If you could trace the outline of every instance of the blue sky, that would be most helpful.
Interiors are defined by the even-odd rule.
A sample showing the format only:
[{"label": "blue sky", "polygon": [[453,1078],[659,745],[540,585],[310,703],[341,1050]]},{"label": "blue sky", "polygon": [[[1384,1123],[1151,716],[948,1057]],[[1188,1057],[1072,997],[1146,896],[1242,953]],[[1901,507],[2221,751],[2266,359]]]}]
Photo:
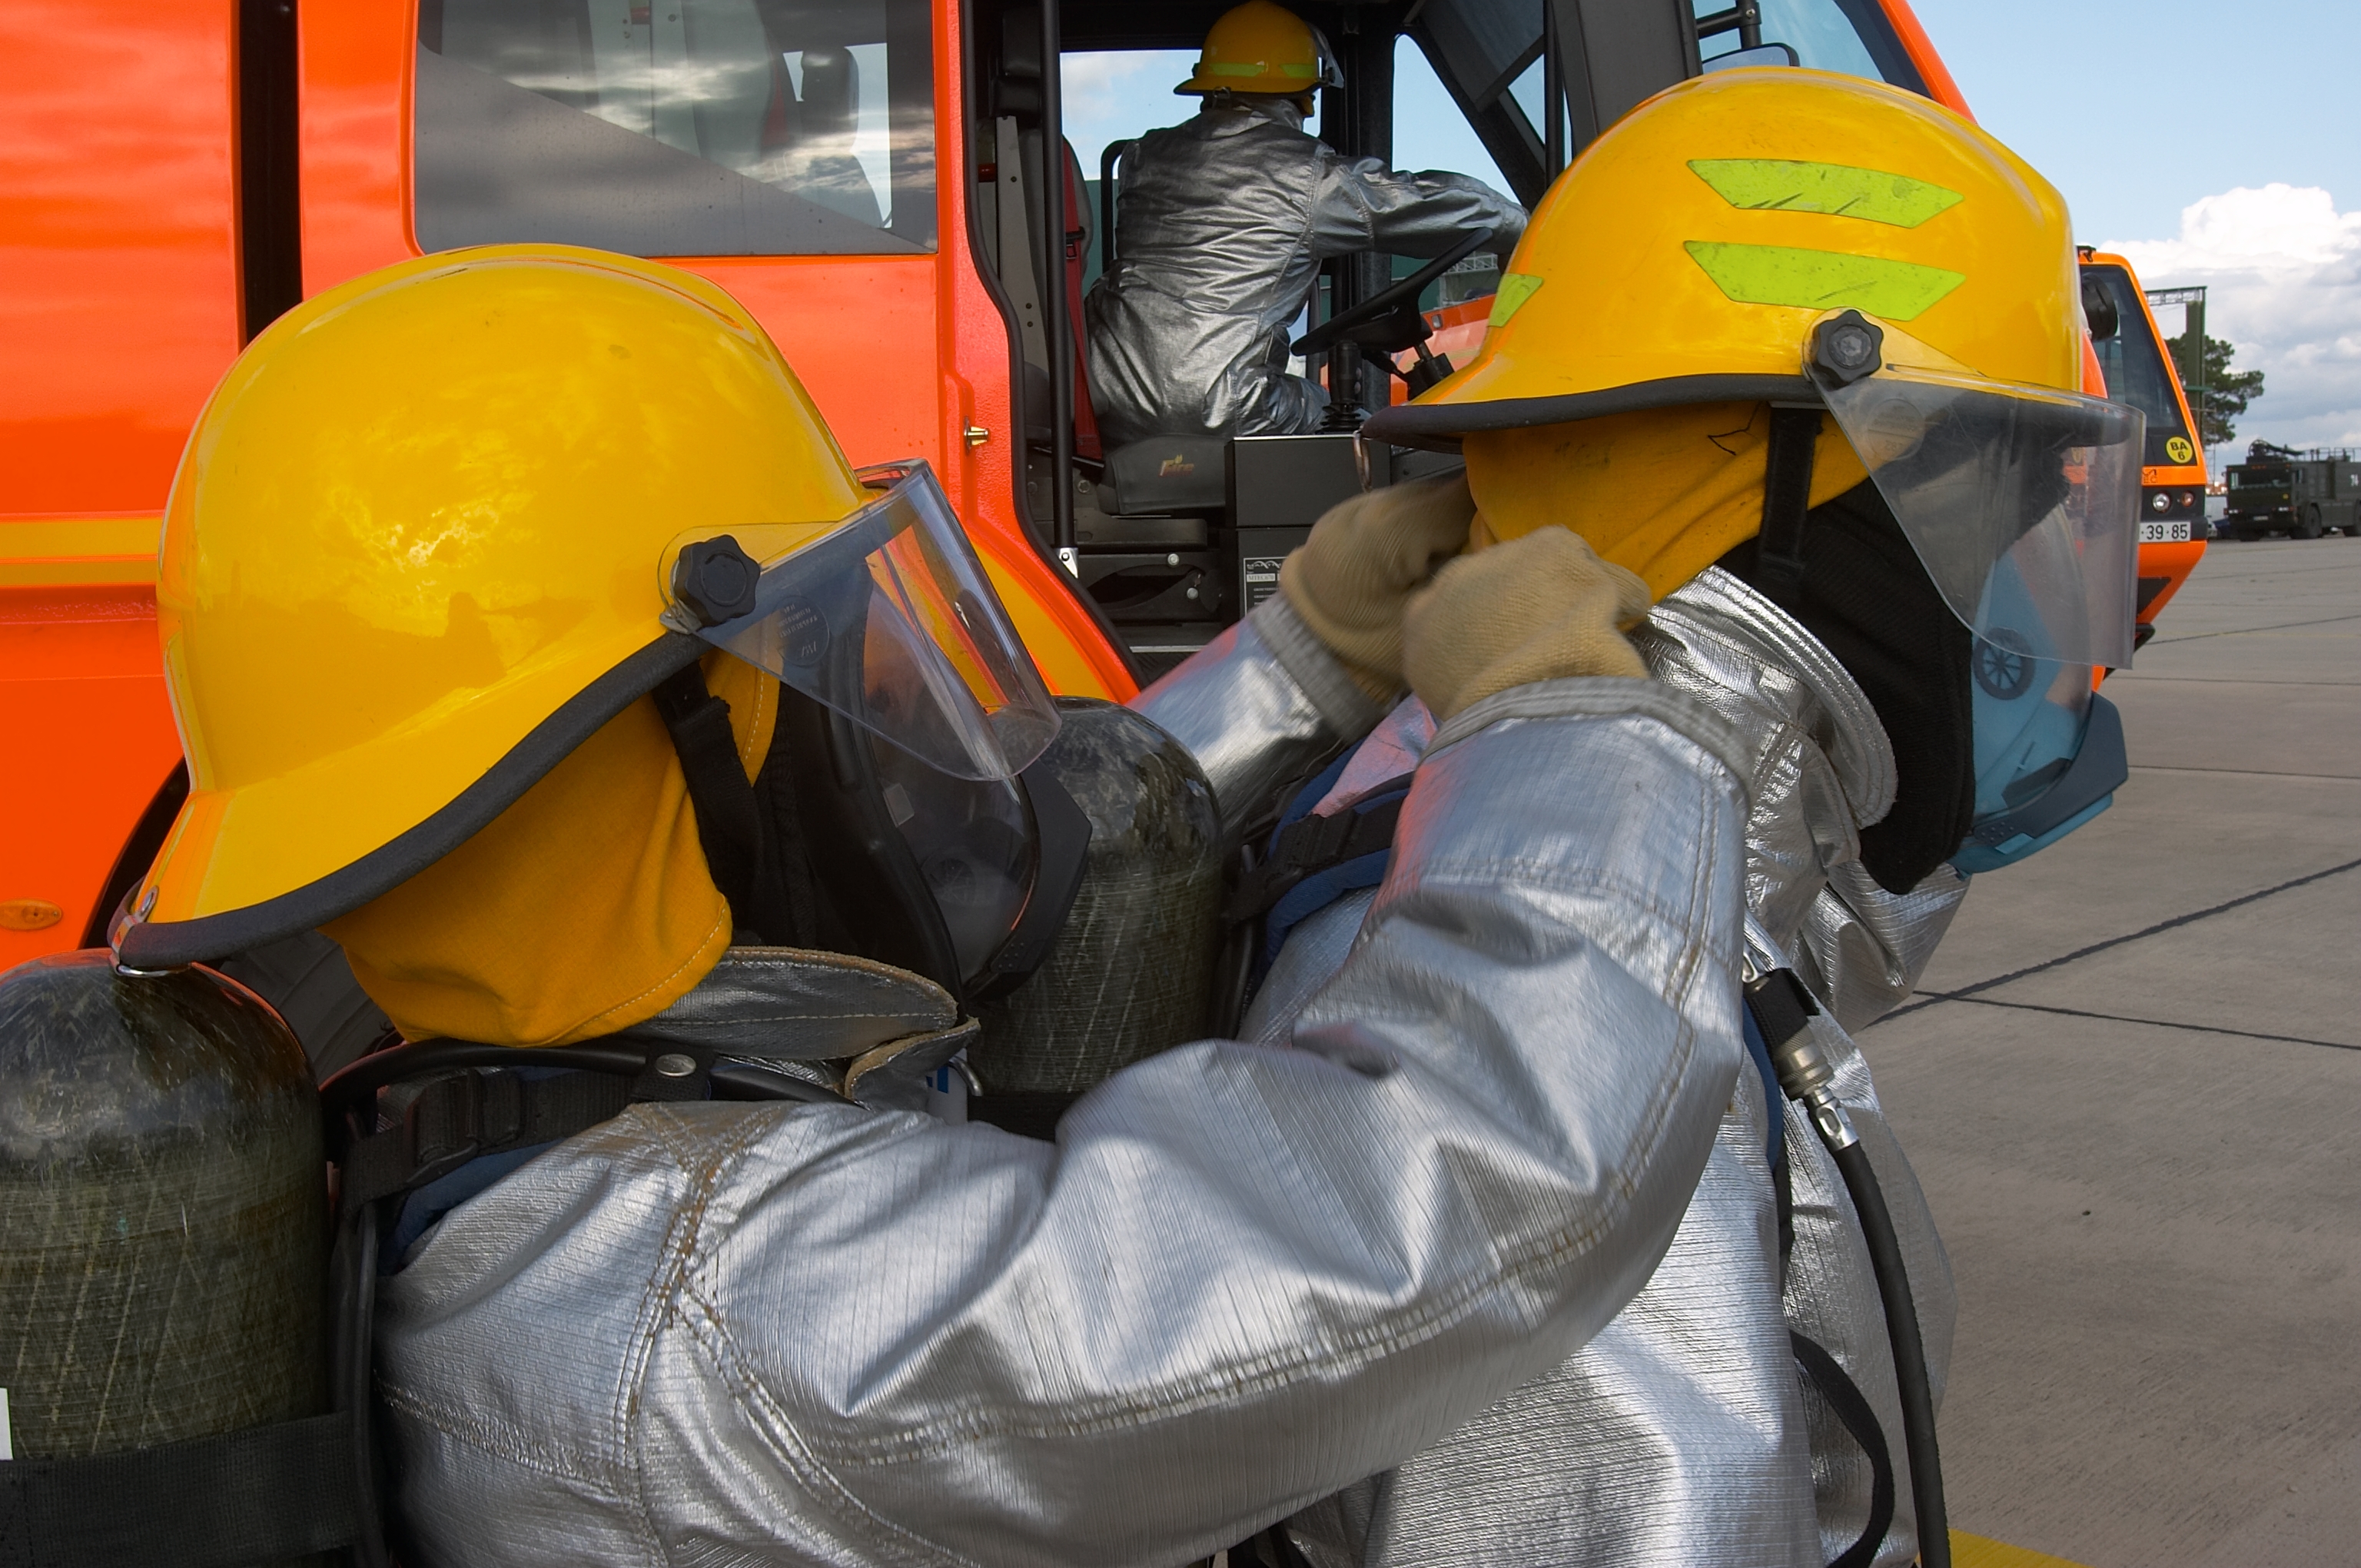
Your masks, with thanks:
[{"label": "blue sky", "polygon": [[2361,204],[2361,6],[2345,0],[2244,0],[2200,5],[2194,0],[1913,0],[1914,8],[1981,123],[2034,164],[2066,193],[2083,241],[2174,236],[2182,208],[2209,194],[2277,181],[2327,189],[2344,206]]},{"label": "blue sky", "polygon": [[[2256,434],[2298,444],[2361,444],[2361,0],[1947,0],[1912,2],[1981,123],[2046,174],[2068,198],[2081,242],[2124,249],[2150,286],[2204,283],[2211,293],[2208,332],[2237,344],[2236,367],[2264,368],[2269,389],[2240,422],[2238,445]],[[1183,53],[1070,57],[1066,69],[1069,131],[1091,170],[1105,140],[1182,119],[1194,105],[1170,93],[1194,57]],[[1396,162],[1403,167],[1455,169],[1498,181],[1488,160],[1413,49],[1399,57]]]},{"label": "blue sky", "polygon": [[2150,287],[2202,283],[2210,290],[2208,332],[2237,345],[2236,367],[2266,370],[2267,393],[2240,422],[2233,460],[2251,435],[2305,444],[2361,445],[2361,6],[2351,0],[2238,0],[2229,5],[2185,0],[1912,0],[1980,122],[2050,178],[2067,197],[2081,240],[2125,251]]}]

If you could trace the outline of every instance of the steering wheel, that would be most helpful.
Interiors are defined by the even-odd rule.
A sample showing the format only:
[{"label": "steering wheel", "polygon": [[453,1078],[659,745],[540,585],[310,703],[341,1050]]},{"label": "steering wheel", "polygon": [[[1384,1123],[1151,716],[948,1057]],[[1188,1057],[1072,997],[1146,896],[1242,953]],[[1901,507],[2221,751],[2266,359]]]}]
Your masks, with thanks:
[{"label": "steering wheel", "polygon": [[1463,260],[1493,241],[1496,231],[1485,228],[1470,235],[1450,251],[1369,299],[1342,311],[1315,327],[1290,345],[1291,354],[1305,355],[1323,351],[1347,340],[1389,361],[1391,356],[1407,349],[1422,347],[1432,333],[1416,303],[1426,287]]}]

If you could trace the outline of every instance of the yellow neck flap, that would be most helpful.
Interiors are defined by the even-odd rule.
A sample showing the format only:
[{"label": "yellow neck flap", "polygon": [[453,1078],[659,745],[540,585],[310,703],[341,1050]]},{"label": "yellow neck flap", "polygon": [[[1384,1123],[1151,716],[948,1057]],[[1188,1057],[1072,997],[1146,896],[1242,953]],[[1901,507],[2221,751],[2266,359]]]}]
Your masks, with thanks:
[{"label": "yellow neck flap", "polygon": [[[509,1046],[561,1045],[612,1033],[653,1015],[695,986],[719,959],[731,939],[730,910],[708,873],[682,769],[653,698],[643,696],[609,721],[472,839],[406,883],[323,928],[344,947],[359,984],[409,1039],[447,1037]],[[730,704],[731,726],[750,780],[767,752],[777,711],[777,685],[769,675],[724,653],[705,657],[708,687]]]},{"label": "yellow neck flap", "polygon": [[[1768,404],[1736,402],[1648,410],[1573,422],[1467,434],[1462,442],[1478,514],[1471,530],[1471,549],[1556,524],[1583,536],[1604,559],[1637,573],[1659,600],[1760,531],[1770,420]],[[1816,451],[1809,504],[1817,506],[1862,482],[1868,473],[1832,421],[1824,418]]]}]

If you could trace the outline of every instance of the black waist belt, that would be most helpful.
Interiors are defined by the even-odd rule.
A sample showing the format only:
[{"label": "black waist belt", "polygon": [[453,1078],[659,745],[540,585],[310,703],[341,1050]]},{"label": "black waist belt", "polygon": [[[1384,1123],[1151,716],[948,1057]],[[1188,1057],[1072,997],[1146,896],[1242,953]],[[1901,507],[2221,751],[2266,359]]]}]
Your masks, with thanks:
[{"label": "black waist belt", "polygon": [[357,1495],[354,1415],[340,1412],[116,1454],[0,1463],[0,1568],[125,1568],[169,1564],[175,1568],[226,1568],[303,1557],[351,1545],[360,1535],[364,1512]]}]

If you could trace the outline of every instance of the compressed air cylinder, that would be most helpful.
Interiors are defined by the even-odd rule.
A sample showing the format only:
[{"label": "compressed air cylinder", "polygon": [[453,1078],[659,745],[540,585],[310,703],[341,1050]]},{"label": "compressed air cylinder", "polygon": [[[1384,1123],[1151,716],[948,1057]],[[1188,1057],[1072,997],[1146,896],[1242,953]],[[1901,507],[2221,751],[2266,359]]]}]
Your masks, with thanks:
[{"label": "compressed air cylinder", "polygon": [[318,1106],[302,1049],[274,1011],[244,987],[203,968],[149,977],[117,975],[104,949],[39,959],[0,975],[0,1387],[6,1388],[16,1458],[67,1458],[146,1447],[319,1413],[321,1400],[324,1186]]},{"label": "compressed air cylinder", "polygon": [[1093,825],[1087,866],[1074,905],[1052,956],[1015,992],[980,1009],[983,1035],[968,1055],[989,1100],[993,1094],[1073,1094],[1086,1091],[1116,1070],[1159,1050],[1203,1036],[1209,1016],[1211,975],[1219,943],[1222,887],[1218,819],[1211,785],[1187,750],[1152,722],[1129,709],[1095,699],[1059,698],[1062,729],[1043,759]]}]

